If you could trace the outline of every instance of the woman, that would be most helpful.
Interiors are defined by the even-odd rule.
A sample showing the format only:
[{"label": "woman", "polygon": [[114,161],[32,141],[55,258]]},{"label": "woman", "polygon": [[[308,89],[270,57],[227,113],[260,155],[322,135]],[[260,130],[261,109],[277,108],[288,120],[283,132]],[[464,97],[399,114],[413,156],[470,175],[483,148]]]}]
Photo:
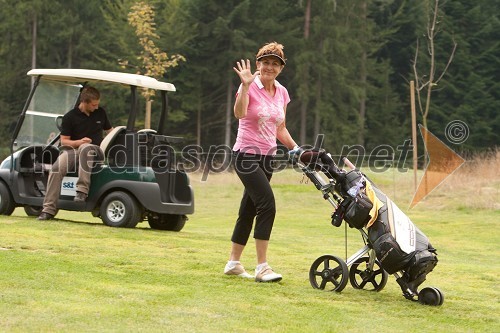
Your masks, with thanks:
[{"label": "woman", "polygon": [[290,100],[287,89],[275,80],[285,66],[285,58],[283,50],[283,45],[274,42],[263,45],[256,55],[256,72],[252,74],[250,60],[237,62],[237,68],[233,67],[241,81],[236,97],[234,108],[234,114],[239,121],[238,134],[233,150],[235,154],[235,170],[245,188],[232,238],[232,245],[230,257],[223,273],[233,275],[248,278],[254,277],[247,273],[240,262],[240,258],[249,238],[255,217],[254,237],[257,255],[257,266],[255,270],[255,281],[260,282],[276,282],[282,280],[282,275],[274,272],[267,262],[267,250],[276,212],[274,195],[269,183],[273,171],[271,165],[277,147],[276,138],[289,149],[298,148],[288,131],[285,124],[286,107]]}]

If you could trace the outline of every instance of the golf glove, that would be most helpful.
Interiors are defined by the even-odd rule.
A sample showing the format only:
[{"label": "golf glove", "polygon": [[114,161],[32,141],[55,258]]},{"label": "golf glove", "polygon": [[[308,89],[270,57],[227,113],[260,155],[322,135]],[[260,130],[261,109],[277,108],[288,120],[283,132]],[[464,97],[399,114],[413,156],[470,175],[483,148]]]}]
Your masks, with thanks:
[{"label": "golf glove", "polygon": [[293,149],[289,150],[288,155],[288,159],[291,164],[296,164],[299,159],[302,152],[304,151],[300,146],[296,145]]}]

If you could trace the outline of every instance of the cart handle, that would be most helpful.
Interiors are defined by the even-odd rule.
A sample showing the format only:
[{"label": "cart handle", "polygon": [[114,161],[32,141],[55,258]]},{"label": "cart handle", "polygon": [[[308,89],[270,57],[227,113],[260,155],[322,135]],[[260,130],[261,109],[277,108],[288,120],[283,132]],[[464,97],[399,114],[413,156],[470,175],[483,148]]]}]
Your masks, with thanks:
[{"label": "cart handle", "polygon": [[342,157],[343,161],[345,164],[346,165],[352,170],[355,170],[356,169],[355,165],[351,162],[349,161],[347,157],[343,157],[343,159]]}]

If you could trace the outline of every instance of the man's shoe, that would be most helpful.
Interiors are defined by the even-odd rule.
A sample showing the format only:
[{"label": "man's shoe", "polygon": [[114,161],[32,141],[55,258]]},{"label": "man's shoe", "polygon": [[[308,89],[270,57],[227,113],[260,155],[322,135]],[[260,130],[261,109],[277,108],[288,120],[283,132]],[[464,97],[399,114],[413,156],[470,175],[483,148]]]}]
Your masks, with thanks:
[{"label": "man's shoe", "polygon": [[87,198],[87,194],[83,192],[77,191],[76,194],[75,198],[74,196],[74,201],[77,202],[85,202]]},{"label": "man's shoe", "polygon": [[245,278],[253,278],[255,277],[249,274],[248,274],[241,263],[237,263],[236,265],[232,267],[227,265],[226,266],[224,270],[224,274],[229,275],[234,275]]},{"label": "man's shoe", "polygon": [[256,270],[255,275],[256,273],[255,280],[257,282],[277,282],[281,280],[283,275],[275,273],[269,265],[268,265],[264,267],[259,271]]},{"label": "man's shoe", "polygon": [[51,213],[42,212],[38,217],[37,219],[40,220],[50,220],[54,218],[54,215],[50,214]]}]

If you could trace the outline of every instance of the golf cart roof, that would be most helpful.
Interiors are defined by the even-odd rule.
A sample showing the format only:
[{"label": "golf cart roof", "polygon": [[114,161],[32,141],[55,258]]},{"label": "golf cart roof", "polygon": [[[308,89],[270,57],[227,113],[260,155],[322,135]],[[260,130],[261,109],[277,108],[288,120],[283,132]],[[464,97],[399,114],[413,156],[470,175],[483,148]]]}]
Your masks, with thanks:
[{"label": "golf cart roof", "polygon": [[30,76],[42,76],[44,80],[60,81],[73,83],[86,82],[111,82],[140,87],[157,90],[170,91],[175,91],[176,89],[173,84],[159,81],[151,77],[135,74],[85,69],[32,69],[26,74]]}]

